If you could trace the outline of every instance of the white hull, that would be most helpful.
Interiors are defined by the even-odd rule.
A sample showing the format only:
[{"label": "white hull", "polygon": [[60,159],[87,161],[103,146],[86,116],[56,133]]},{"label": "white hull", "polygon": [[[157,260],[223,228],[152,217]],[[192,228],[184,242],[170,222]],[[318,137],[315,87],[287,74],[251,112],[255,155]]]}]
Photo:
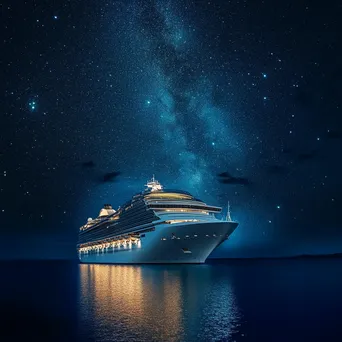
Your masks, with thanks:
[{"label": "white hull", "polygon": [[228,237],[234,231],[238,224],[234,222],[222,221],[215,220],[210,222],[179,224],[163,224],[156,226],[155,231],[147,232],[140,240],[139,245],[116,248],[111,247],[95,252],[89,253],[85,252],[79,253],[79,258],[82,263],[103,263],[128,264],[151,263],[204,263],[211,252]]}]

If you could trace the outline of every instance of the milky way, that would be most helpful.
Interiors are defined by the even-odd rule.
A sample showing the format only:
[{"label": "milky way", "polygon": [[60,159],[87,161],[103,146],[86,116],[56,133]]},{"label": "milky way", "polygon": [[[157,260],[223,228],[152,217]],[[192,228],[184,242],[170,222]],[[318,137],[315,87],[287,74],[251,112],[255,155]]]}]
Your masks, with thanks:
[{"label": "milky way", "polygon": [[[134,66],[142,71],[142,89],[138,90],[140,102],[140,116],[138,120],[149,126],[158,137],[157,150],[151,153],[140,144],[141,151],[150,161],[150,168],[162,177],[167,177],[169,184],[182,187],[199,195],[216,185],[215,173],[226,161],[225,155],[228,153],[236,158],[238,150],[236,139],[229,129],[229,114],[213,104],[213,86],[216,80],[208,74],[207,56],[201,56],[196,35],[196,27],[179,16],[179,10],[169,2],[137,2],[132,6],[121,8],[130,19],[129,25],[125,27],[126,58],[130,59]],[[155,152],[158,158],[153,158]],[[218,154],[218,150],[223,153]]]}]

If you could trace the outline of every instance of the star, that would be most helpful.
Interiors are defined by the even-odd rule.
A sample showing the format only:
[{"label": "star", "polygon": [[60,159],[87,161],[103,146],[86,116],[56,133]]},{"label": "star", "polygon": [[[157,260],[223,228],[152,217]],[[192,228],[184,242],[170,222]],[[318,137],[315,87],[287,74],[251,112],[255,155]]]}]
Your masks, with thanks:
[{"label": "star", "polygon": [[262,74],[263,78],[267,78],[267,74],[263,73]]},{"label": "star", "polygon": [[280,209],[281,208],[280,205],[277,205],[277,209]]},{"label": "star", "polygon": [[36,109],[37,105],[36,101],[33,101],[29,102],[29,107],[31,111],[34,111]]},{"label": "star", "polygon": [[215,142],[212,142],[211,145],[214,146],[215,146]]},{"label": "star", "polygon": [[57,20],[59,18],[57,17],[59,16],[55,15],[54,14],[53,19]]}]

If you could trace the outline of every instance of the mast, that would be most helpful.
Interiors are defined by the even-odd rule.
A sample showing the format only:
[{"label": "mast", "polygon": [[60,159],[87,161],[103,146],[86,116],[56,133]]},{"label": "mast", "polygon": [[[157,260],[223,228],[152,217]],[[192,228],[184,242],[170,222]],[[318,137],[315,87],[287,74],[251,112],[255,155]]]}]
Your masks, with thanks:
[{"label": "mast", "polygon": [[230,211],[230,205],[228,200],[227,212],[226,221],[231,222],[232,221]]}]

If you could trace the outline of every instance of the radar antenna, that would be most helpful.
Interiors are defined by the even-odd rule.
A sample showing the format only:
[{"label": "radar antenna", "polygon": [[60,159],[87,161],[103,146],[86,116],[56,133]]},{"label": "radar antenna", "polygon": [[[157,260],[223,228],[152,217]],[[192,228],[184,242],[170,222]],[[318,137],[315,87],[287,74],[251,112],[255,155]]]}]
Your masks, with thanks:
[{"label": "radar antenna", "polygon": [[145,186],[146,186],[146,191],[152,191],[150,192],[157,191],[161,191],[163,188],[163,186],[156,180],[154,174],[152,178],[150,181],[149,180]]}]

